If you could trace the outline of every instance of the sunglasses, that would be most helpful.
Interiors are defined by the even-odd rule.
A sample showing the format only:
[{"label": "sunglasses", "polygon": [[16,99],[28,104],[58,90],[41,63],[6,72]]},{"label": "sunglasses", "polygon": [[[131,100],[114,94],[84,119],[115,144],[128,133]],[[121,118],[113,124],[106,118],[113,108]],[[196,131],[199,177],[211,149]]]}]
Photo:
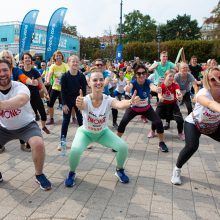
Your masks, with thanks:
[{"label": "sunglasses", "polygon": [[215,77],[208,79],[212,82],[217,82],[216,78],[217,78],[219,82],[220,80],[220,75],[219,77],[216,77],[214,78]]},{"label": "sunglasses", "polygon": [[104,65],[102,64],[96,64],[97,67],[102,67]]},{"label": "sunglasses", "polygon": [[146,73],[146,71],[141,71],[143,72],[138,72],[136,73],[138,76],[143,75],[147,74]]}]

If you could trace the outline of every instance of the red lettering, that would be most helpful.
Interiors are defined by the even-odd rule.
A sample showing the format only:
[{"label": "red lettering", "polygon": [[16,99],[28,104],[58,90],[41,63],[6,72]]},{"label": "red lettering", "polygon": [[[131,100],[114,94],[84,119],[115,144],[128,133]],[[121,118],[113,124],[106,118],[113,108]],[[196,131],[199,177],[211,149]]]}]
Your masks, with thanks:
[{"label": "red lettering", "polygon": [[21,110],[19,109],[15,109],[17,110],[4,110],[0,111],[0,117],[8,119],[11,118],[18,116],[21,112]]}]

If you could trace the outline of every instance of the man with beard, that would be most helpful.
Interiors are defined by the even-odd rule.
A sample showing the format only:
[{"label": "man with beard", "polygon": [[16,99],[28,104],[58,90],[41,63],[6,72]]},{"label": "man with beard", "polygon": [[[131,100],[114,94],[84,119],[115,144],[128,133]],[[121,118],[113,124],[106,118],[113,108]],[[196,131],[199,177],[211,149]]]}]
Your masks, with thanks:
[{"label": "man with beard", "polygon": [[[35,121],[30,104],[30,91],[26,86],[19,82],[11,81],[12,67],[10,63],[6,60],[0,59],[0,138],[0,147],[5,145],[8,142],[14,139],[21,139],[30,144],[32,151],[32,156],[35,168],[35,172],[36,182],[40,185],[40,189],[47,190],[51,189],[51,184],[50,182],[43,173],[43,167],[45,156],[45,150],[41,132],[40,129]],[[0,182],[3,181],[2,175],[0,172]]]}]

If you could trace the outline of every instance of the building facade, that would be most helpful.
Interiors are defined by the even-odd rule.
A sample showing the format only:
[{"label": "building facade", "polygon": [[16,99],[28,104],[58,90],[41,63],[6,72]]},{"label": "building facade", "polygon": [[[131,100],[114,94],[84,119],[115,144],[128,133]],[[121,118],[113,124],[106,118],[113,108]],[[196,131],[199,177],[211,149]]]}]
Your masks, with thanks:
[{"label": "building facade", "polygon": [[[19,52],[19,40],[20,28],[21,22],[0,22],[0,51],[4,49],[8,49],[9,50],[16,56]],[[46,38],[47,32],[47,26],[39,25],[35,25],[35,30],[33,35],[32,38],[33,39],[31,44],[30,53],[33,55],[38,56],[42,59],[46,58],[45,57]],[[63,33],[61,33],[61,35],[58,50],[61,50],[64,55],[66,61],[66,58],[73,54],[79,55],[80,51],[80,42],[78,37]]]}]

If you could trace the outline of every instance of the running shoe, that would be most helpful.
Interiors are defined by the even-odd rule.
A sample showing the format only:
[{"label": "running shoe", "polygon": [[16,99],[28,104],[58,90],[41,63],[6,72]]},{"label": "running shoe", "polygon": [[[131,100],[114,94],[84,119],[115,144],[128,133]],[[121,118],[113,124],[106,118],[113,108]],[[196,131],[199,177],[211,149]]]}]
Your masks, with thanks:
[{"label": "running shoe", "polygon": [[181,185],[182,184],[181,177],[181,169],[180,169],[176,167],[175,167],[173,171],[173,174],[171,179],[171,183],[175,185]]},{"label": "running shoe", "polygon": [[50,181],[48,180],[44,174],[40,174],[42,175],[36,175],[36,177],[35,181],[39,184],[41,189],[47,191],[45,190],[50,190],[52,188],[51,185]]},{"label": "running shoe", "polygon": [[167,146],[166,145],[162,140],[159,144],[159,149],[160,147],[161,152],[168,152],[169,151]]},{"label": "running shoe", "polygon": [[25,144],[20,144],[20,149],[23,151],[27,152],[31,152],[31,148],[29,144],[27,143],[23,143]]},{"label": "running shoe", "polygon": [[146,117],[142,115],[141,118],[141,119],[144,123],[148,123],[148,121]]},{"label": "running shoe", "polygon": [[156,136],[154,131],[151,130],[148,134],[147,138],[148,136],[148,138],[152,138]]},{"label": "running shoe", "polygon": [[46,134],[50,134],[50,132],[46,126],[45,125],[42,129]]},{"label": "running shoe", "polygon": [[117,176],[120,182],[125,184],[129,182],[129,178],[125,173],[123,168],[119,169],[116,169],[115,175]]},{"label": "running shoe", "polygon": [[73,187],[75,184],[75,176],[76,176],[75,172],[70,171],[67,178],[66,179],[64,183],[66,187]]}]

